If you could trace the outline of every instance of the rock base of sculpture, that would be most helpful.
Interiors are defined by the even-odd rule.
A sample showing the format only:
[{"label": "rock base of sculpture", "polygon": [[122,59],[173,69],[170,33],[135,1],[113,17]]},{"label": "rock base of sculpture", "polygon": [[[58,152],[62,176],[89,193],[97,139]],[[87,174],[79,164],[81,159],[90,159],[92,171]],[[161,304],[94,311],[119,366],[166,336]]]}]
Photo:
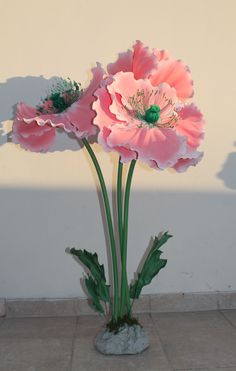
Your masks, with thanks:
[{"label": "rock base of sculpture", "polygon": [[110,331],[106,328],[101,331],[95,338],[95,346],[97,350],[103,354],[109,355],[113,354],[114,355],[137,354],[142,352],[149,347],[149,336],[146,330],[141,326],[136,324],[132,326],[125,324],[115,333]]}]

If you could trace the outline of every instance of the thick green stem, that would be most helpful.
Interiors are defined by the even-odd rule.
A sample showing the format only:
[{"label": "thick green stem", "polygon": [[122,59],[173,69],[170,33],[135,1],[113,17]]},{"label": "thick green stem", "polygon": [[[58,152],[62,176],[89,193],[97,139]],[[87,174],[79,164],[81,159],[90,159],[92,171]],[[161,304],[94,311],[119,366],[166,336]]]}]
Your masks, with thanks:
[{"label": "thick green stem", "polygon": [[[123,168],[123,164],[119,158],[118,168],[117,179],[117,204],[118,224],[119,237],[120,251],[121,258],[122,260],[123,252],[123,210],[122,189],[122,182]],[[122,301],[123,303],[120,302],[120,311],[121,309],[123,312],[122,306],[124,306],[124,301],[125,299],[129,306],[130,299],[129,298],[129,290],[127,276],[126,277],[126,283],[125,287],[121,287],[120,298],[124,297],[123,298]],[[125,290],[124,294],[122,294],[122,290]]]},{"label": "thick green stem", "polygon": [[92,160],[96,170],[100,184],[104,202],[107,223],[109,234],[110,243],[112,259],[113,271],[113,279],[114,289],[113,296],[114,294],[113,311],[113,318],[116,322],[118,318],[118,302],[119,294],[118,273],[118,269],[116,249],[114,234],[112,219],[109,200],[105,183],[103,175],[99,164],[95,154],[88,141],[84,138],[82,141],[90,156]]},{"label": "thick green stem", "polygon": [[122,251],[122,263],[121,286],[121,295],[120,316],[122,317],[126,314],[130,315],[131,307],[129,291],[127,275],[127,251],[128,231],[128,227],[129,205],[129,200],[130,196],[131,184],[133,173],[136,162],[136,160],[132,160],[127,177],[124,202],[124,209],[123,228]]},{"label": "thick green stem", "polygon": [[122,215],[123,211],[122,202],[122,181],[123,163],[120,161],[120,157],[119,159],[118,167],[117,180],[117,205],[118,223],[119,239],[120,245],[120,249],[121,255],[122,257],[122,251],[123,233],[123,228]]}]

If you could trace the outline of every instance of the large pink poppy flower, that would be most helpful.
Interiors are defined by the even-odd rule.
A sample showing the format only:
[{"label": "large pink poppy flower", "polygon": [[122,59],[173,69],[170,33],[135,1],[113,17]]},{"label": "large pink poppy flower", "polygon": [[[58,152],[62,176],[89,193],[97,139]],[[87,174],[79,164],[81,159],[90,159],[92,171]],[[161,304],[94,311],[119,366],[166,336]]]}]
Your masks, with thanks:
[{"label": "large pink poppy flower", "polygon": [[70,84],[71,89],[68,94],[68,85],[63,92],[63,86],[55,87],[56,90],[37,107],[31,107],[22,102],[17,105],[16,117],[13,123],[13,141],[20,144],[26,149],[37,152],[46,151],[51,147],[54,142],[56,134],[56,127],[61,127],[67,132],[73,132],[77,138],[81,139],[95,134],[97,130],[93,122],[96,113],[92,109],[92,103],[96,100],[93,94],[98,87],[104,74],[104,71],[99,64],[92,70],[93,77],[88,87],[82,93],[77,83]]},{"label": "large pink poppy flower", "polygon": [[158,77],[158,85],[153,79],[153,73],[147,78],[137,79],[133,72],[117,72],[112,77],[112,82],[110,77],[104,82],[104,86],[99,88],[95,93],[97,99],[92,106],[97,114],[93,122],[100,128],[97,141],[108,151],[114,150],[119,153],[123,162],[127,162],[133,159],[140,159],[155,168],[162,169],[172,167],[179,171],[185,171],[190,165],[194,165],[201,159],[202,155],[197,149],[203,137],[203,116],[193,104],[184,106],[182,100],[184,94],[180,94],[181,81],[176,85],[172,79],[165,81],[165,74]]}]

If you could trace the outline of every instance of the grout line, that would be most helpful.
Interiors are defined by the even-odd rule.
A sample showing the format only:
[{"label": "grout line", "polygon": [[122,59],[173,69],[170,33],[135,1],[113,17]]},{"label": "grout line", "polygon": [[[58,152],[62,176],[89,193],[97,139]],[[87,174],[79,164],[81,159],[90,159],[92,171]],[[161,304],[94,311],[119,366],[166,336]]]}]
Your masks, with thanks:
[{"label": "grout line", "polygon": [[73,362],[74,354],[74,348],[76,337],[77,332],[78,322],[79,317],[77,315],[76,318],[74,333],[73,334],[71,348],[72,346],[71,352],[71,356],[69,364],[69,371],[72,371]]},{"label": "grout line", "polygon": [[219,310],[219,312],[226,321],[234,328],[236,328],[236,326],[225,314],[222,310]]},{"label": "grout line", "polygon": [[153,318],[153,317],[152,313],[149,313],[150,318],[153,324],[154,330],[155,328],[155,333],[160,342],[161,348],[166,358],[171,371],[174,371],[174,369],[172,365],[168,355],[165,350],[165,348],[160,335],[159,336],[158,327],[155,322]]}]

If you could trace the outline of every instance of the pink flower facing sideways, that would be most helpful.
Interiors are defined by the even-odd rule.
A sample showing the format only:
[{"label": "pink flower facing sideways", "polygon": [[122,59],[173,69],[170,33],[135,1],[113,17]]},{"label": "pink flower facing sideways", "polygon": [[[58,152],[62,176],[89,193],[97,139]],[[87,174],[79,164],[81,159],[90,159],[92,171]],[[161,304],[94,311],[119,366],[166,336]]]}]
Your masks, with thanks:
[{"label": "pink flower facing sideways", "polygon": [[120,154],[122,162],[128,162],[133,159],[139,159],[145,162],[150,166],[160,170],[171,167],[180,172],[184,171],[191,165],[195,165],[201,160],[203,153],[196,151],[203,138],[203,129],[204,123],[203,116],[193,103],[188,104],[187,100],[193,96],[193,85],[189,69],[180,61],[170,59],[167,51],[151,50],[143,45],[140,41],[137,41],[133,49],[121,54],[115,63],[108,65],[108,74],[103,81],[103,86],[99,87],[95,93],[97,100],[93,103],[93,107],[97,114],[93,122],[99,127],[98,142],[108,151],[116,151]]},{"label": "pink flower facing sideways", "polygon": [[92,109],[92,103],[96,100],[93,94],[98,87],[104,74],[103,70],[99,64],[92,70],[93,77],[88,87],[83,92],[80,88],[80,85],[70,80],[59,79],[58,83],[52,90],[44,101],[36,107],[31,107],[22,102],[18,104],[16,112],[16,117],[13,123],[13,141],[20,144],[26,149],[37,152],[46,151],[53,145],[56,135],[56,128],[59,127],[70,133],[74,133],[76,137],[80,139],[91,136],[96,133],[97,129],[93,124],[93,120],[95,113]]}]

